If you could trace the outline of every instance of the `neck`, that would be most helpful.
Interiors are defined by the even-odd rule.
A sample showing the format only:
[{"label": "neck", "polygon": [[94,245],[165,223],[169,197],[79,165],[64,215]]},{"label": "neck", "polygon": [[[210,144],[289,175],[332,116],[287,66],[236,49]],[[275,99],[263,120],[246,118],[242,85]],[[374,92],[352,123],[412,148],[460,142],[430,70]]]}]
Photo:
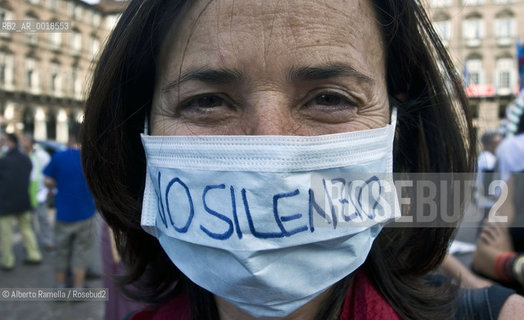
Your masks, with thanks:
[{"label": "neck", "polygon": [[253,319],[262,320],[278,320],[276,319],[285,320],[314,320],[321,307],[329,297],[333,288],[333,286],[327,290],[287,316],[280,318],[255,318],[227,301],[217,296],[215,298],[219,314],[219,318],[222,320],[249,320]]}]

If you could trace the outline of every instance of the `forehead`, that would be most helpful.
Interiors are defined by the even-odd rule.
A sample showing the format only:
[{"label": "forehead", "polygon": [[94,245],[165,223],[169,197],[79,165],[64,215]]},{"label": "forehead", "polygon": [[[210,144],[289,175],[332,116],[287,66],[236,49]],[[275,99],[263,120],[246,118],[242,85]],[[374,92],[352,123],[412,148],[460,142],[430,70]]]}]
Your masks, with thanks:
[{"label": "forehead", "polygon": [[231,68],[236,70],[257,72],[259,76],[272,75],[281,69],[299,65],[315,65],[325,63],[348,63],[368,75],[383,76],[384,52],[380,32],[370,0],[289,0],[285,1],[233,0],[197,0],[184,10],[173,26],[164,44],[161,57],[161,73],[165,73],[166,68],[174,76],[186,68],[210,67]]}]

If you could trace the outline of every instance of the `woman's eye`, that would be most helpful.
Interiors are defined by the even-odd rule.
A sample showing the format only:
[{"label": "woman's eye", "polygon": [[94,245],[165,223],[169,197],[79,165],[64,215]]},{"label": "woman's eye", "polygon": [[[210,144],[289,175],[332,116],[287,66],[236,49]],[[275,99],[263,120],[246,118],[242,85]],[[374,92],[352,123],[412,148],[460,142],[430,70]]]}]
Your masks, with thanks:
[{"label": "woman's eye", "polygon": [[331,106],[338,105],[342,102],[342,98],[338,96],[330,94],[321,94],[315,98],[315,103],[322,105]]},{"label": "woman's eye", "polygon": [[329,107],[348,108],[356,106],[354,102],[348,98],[340,94],[332,93],[323,93],[317,95],[305,105],[309,107],[314,106]]},{"label": "woman's eye", "polygon": [[237,114],[236,110],[236,105],[232,99],[228,95],[220,93],[207,93],[205,94],[191,96],[184,100],[175,108],[175,116],[180,117],[191,123],[206,125],[216,125],[216,124],[231,118]]},{"label": "woman's eye", "polygon": [[181,107],[184,109],[198,108],[203,109],[209,109],[227,105],[224,99],[217,95],[204,95],[206,96],[201,96],[193,98],[187,101],[182,103]]}]

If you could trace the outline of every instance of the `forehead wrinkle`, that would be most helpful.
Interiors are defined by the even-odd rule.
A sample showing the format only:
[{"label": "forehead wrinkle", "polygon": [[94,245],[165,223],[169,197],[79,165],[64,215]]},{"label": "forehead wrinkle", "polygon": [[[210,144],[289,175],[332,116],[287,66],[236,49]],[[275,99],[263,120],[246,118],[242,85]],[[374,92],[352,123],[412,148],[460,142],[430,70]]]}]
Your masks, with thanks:
[{"label": "forehead wrinkle", "polygon": [[[247,72],[246,76],[255,77],[250,68],[260,76],[271,67],[274,71],[283,66],[287,71],[289,62],[310,64],[331,62],[332,58],[343,55],[348,57],[347,62],[354,61],[360,72],[377,76],[383,76],[385,69],[376,75],[374,71],[378,61],[385,67],[383,60],[379,61],[385,55],[382,44],[382,37],[377,36],[378,26],[375,19],[363,21],[363,17],[374,13],[369,7],[360,14],[354,8],[363,4],[355,2],[335,8],[330,1],[322,2],[303,1],[303,7],[294,2],[272,2],[273,6],[269,8],[254,1],[250,1],[251,7],[245,6],[247,2],[212,0],[203,2],[213,7],[202,10],[202,3],[180,26],[179,31],[193,25],[193,33],[189,36],[187,31],[176,35],[179,49],[185,46],[179,44],[190,38],[181,58],[180,50],[174,49],[170,58],[170,71],[173,75],[176,69],[183,71],[182,65],[207,66],[214,68],[233,68]],[[198,12],[202,14],[198,23],[194,22]],[[333,53],[326,55],[327,50]]]},{"label": "forehead wrinkle", "polygon": [[[358,40],[357,34],[362,31],[360,23],[347,23],[339,26],[340,19],[333,19],[334,15],[342,16],[345,21],[362,21],[362,10],[354,10],[356,4],[350,7],[350,13],[346,5],[341,9],[327,4],[313,3],[306,3],[302,6],[293,7],[285,1],[286,8],[279,10],[278,1],[273,9],[267,9],[266,5],[257,5],[250,11],[244,10],[234,1],[225,1],[231,4],[227,19],[216,18],[222,1],[214,1],[217,14],[213,18],[216,22],[216,36],[215,51],[219,46],[238,43],[238,39],[253,37],[258,38],[258,42],[263,43],[264,51],[264,56],[267,56],[268,49],[273,43],[285,41],[290,37],[295,41],[300,38],[310,41],[312,37],[327,43],[352,43]],[[329,32],[329,27],[344,30],[343,32]],[[204,30],[196,30],[196,32],[205,35],[211,31],[206,29]],[[229,35],[229,41],[225,41],[220,36],[225,33]],[[375,22],[374,20],[365,20],[367,24]],[[274,37],[275,30],[279,30]],[[207,38],[205,43],[210,44]],[[227,29],[228,32],[220,32]],[[208,10],[206,17],[210,14]],[[234,53],[238,54],[239,50]]]}]

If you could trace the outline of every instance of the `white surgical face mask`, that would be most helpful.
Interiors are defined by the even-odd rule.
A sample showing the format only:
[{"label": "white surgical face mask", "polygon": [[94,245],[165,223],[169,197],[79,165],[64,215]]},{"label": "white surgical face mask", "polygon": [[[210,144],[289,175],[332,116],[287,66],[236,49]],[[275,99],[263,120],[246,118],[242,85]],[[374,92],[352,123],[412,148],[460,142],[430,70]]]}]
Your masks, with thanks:
[{"label": "white surgical face mask", "polygon": [[392,150],[396,118],[394,109],[391,124],[382,128],[345,133],[315,136],[142,136],[147,159],[147,172],[141,223],[145,230],[156,237],[174,264],[193,282],[219,296],[255,317],[280,317],[288,315],[358,268],[366,259],[373,241],[385,223],[401,215],[392,178]]}]

